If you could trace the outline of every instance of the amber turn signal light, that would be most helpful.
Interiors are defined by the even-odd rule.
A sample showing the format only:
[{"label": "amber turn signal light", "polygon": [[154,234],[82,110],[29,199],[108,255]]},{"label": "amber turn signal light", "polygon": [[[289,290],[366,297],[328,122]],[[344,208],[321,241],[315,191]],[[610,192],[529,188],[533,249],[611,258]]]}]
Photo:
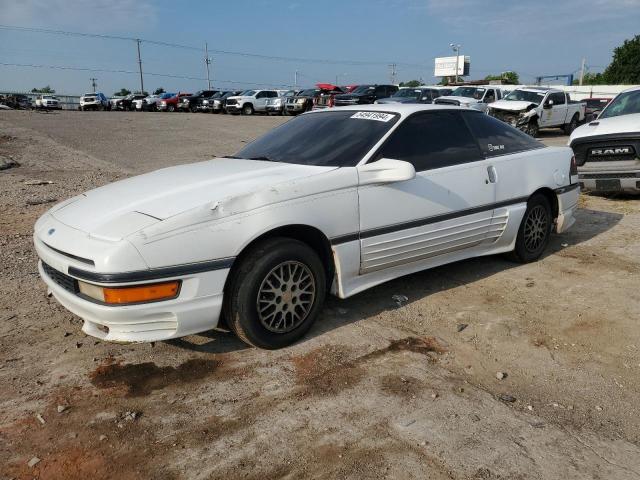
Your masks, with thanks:
[{"label": "amber turn signal light", "polygon": [[118,305],[139,303],[171,299],[177,297],[180,289],[180,281],[175,281],[151,284],[146,284],[128,287],[103,287],[78,281],[80,293],[104,303],[112,305]]}]

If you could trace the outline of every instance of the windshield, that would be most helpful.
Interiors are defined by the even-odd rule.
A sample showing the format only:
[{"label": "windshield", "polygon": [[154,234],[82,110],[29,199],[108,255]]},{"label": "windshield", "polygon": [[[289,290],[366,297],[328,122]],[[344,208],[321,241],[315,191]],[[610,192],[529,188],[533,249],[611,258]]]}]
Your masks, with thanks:
[{"label": "windshield", "polygon": [[419,98],[421,95],[422,91],[408,88],[398,90],[394,95],[393,93],[392,97],[411,98]]},{"label": "windshield", "polygon": [[[380,112],[355,112],[351,110],[304,114],[295,118],[272,130],[237,153],[236,157],[246,159],[265,159],[278,162],[319,166],[355,166],[396,122],[399,115]],[[372,115],[378,119],[365,118]]]},{"label": "windshield", "polygon": [[320,91],[319,89],[306,89],[308,90],[304,90],[297,95],[300,96],[310,96],[312,97],[317,95],[321,92]]},{"label": "windshield", "polygon": [[635,91],[624,92],[615,97],[603,111],[599,117],[601,119],[624,115],[640,113],[640,90],[633,90]]},{"label": "windshield", "polygon": [[159,98],[164,99],[168,99],[173,97],[177,94],[173,93],[165,93]]},{"label": "windshield", "polygon": [[366,85],[363,85],[359,86],[354,90],[351,92],[355,94],[360,94],[367,93],[370,91],[372,91],[376,88],[373,86]]},{"label": "windshield", "polygon": [[254,90],[246,90],[239,95],[242,96],[251,96],[255,95],[256,91]]},{"label": "windshield", "polygon": [[482,99],[485,92],[485,88],[467,87],[458,87],[450,94],[453,96],[459,96],[471,98],[478,100]]},{"label": "windshield", "polygon": [[537,92],[521,90],[514,90],[507,95],[504,99],[510,101],[525,101],[534,103],[537,105],[539,105],[543,99],[546,93],[541,92]]}]

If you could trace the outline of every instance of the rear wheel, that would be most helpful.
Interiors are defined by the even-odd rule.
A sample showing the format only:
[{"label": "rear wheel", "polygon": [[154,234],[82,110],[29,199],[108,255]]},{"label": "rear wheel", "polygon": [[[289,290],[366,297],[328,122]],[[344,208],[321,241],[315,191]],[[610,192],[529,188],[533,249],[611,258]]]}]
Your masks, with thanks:
[{"label": "rear wheel", "polygon": [[570,122],[570,123],[564,125],[563,129],[565,134],[570,136],[572,132],[577,128],[578,124],[578,117],[575,113]]},{"label": "rear wheel", "polygon": [[523,217],[518,233],[514,250],[511,253],[511,258],[522,263],[528,263],[537,260],[542,254],[548,245],[553,225],[552,211],[548,200],[543,194],[536,194],[529,199],[527,203],[527,208]]},{"label": "rear wheel", "polygon": [[235,267],[225,292],[224,315],[227,323],[240,339],[249,344],[260,348],[275,349],[290,345],[303,336],[311,327],[320,312],[326,292],[326,279],[324,267],[316,252],[303,242],[287,238],[272,238],[264,241],[255,246]]}]

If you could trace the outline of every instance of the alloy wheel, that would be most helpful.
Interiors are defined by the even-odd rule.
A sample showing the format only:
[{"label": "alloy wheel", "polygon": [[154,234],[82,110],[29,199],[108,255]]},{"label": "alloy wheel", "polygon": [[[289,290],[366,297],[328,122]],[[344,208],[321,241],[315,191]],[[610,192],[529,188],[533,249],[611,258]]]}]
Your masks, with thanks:
[{"label": "alloy wheel", "polygon": [[529,212],[525,220],[524,239],[525,248],[530,252],[536,252],[544,242],[548,233],[548,228],[549,220],[545,208],[541,205],[535,205]]},{"label": "alloy wheel", "polygon": [[293,330],[302,324],[309,314],[314,303],[316,294],[316,288],[314,276],[308,266],[296,261],[286,261],[273,268],[266,276],[262,282],[259,289],[256,303],[259,319],[262,325],[268,330],[275,333],[285,333]]}]

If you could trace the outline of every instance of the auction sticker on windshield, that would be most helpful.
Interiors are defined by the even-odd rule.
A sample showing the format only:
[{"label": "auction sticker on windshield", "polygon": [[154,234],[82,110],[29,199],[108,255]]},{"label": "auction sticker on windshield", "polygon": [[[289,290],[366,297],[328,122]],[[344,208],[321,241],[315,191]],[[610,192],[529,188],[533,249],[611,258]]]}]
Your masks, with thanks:
[{"label": "auction sticker on windshield", "polygon": [[394,114],[385,113],[381,112],[361,111],[351,116],[350,118],[361,119],[374,120],[376,121],[387,122],[394,118]]}]

